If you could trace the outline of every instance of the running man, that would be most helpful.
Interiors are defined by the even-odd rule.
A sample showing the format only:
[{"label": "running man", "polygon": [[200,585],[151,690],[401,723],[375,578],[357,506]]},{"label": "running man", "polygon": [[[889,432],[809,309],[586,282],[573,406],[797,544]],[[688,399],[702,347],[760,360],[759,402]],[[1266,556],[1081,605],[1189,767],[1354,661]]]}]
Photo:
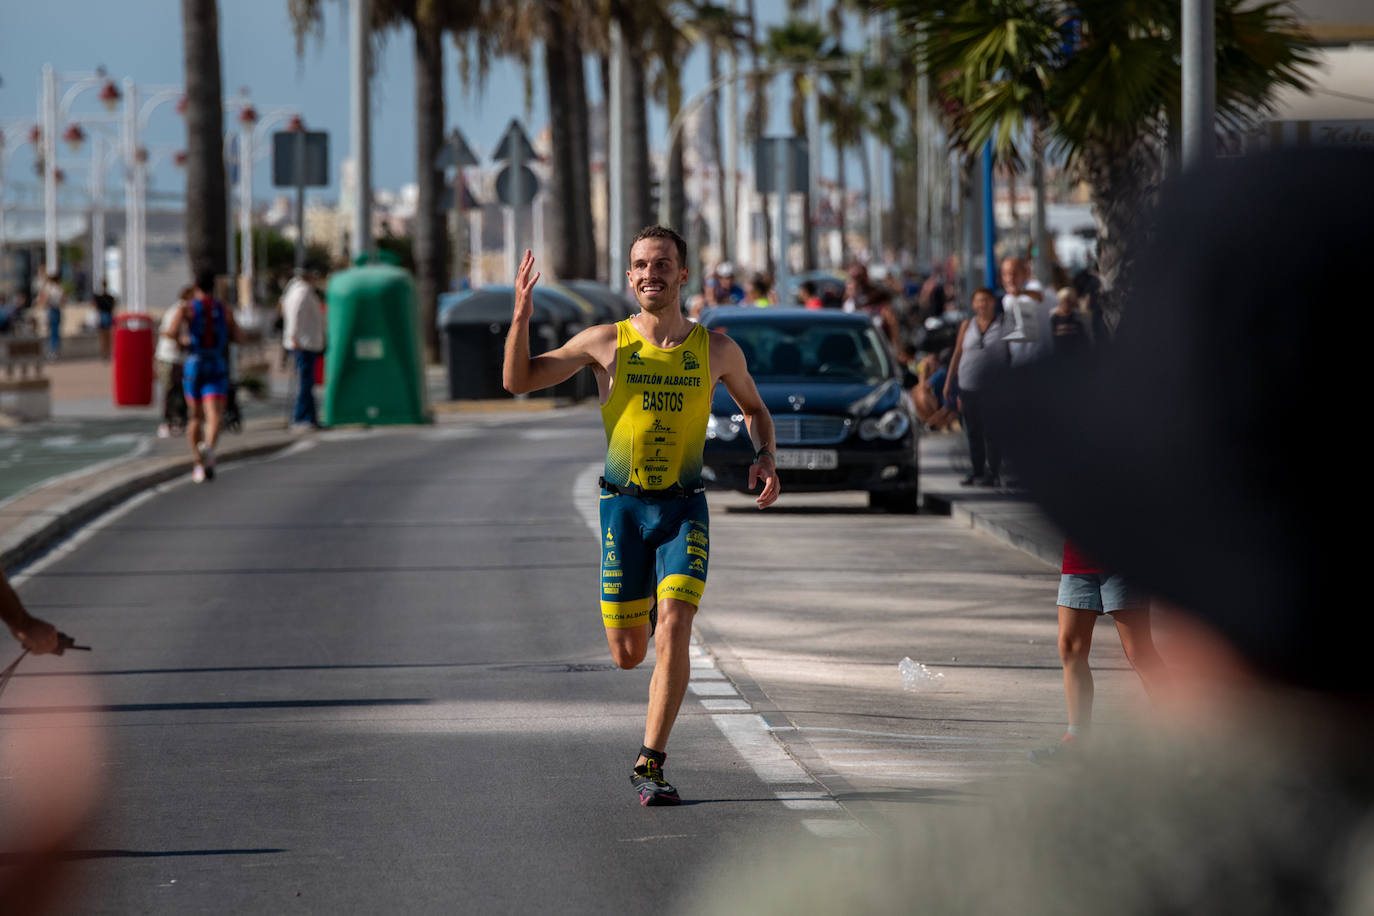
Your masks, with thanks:
[{"label": "running man", "polygon": [[642,805],[679,805],[679,793],[664,777],[667,741],[688,685],[690,629],[705,587],[709,557],[708,512],[701,475],[706,428],[714,385],[722,381],[744,416],[756,452],[750,469],[749,486],[764,485],[755,502],[761,510],[776,502],[780,488],[774,461],[774,427],[737,344],[725,335],[692,323],[680,311],[680,290],[687,277],[685,241],[673,230],[657,226],[643,229],[631,244],[628,279],[642,311],[623,322],[589,327],[555,350],[530,358],[529,324],[538,274],[528,250],[518,271],[513,319],[506,343],[502,383],[513,394],[554,386],[589,365],[597,378],[608,449],[600,495],[601,543],[601,613],[612,658],[621,669],[633,669],[645,659],[651,635],[657,642],[643,742],[630,777]]},{"label": "running man", "polygon": [[197,484],[215,477],[214,449],[219,435],[228,388],[228,342],[240,342],[242,335],[231,310],[213,296],[214,274],[210,271],[197,271],[192,300],[178,305],[178,311],[163,335],[180,343],[190,341],[185,347],[188,353],[183,372],[183,388],[190,411],[187,434],[194,462],[192,478]]}]

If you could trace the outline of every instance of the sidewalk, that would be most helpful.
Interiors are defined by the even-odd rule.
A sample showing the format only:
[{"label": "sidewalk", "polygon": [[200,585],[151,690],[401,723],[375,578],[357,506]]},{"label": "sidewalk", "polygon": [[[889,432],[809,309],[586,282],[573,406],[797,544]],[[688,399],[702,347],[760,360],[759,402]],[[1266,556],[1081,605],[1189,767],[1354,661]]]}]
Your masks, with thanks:
[{"label": "sidewalk", "polygon": [[1064,537],[1022,491],[1014,489],[995,490],[984,487],[962,487],[959,482],[969,471],[966,442],[962,433],[925,433],[920,444],[920,468],[923,511],[949,516],[958,524],[965,525],[1034,557],[1059,570],[1063,552]]}]

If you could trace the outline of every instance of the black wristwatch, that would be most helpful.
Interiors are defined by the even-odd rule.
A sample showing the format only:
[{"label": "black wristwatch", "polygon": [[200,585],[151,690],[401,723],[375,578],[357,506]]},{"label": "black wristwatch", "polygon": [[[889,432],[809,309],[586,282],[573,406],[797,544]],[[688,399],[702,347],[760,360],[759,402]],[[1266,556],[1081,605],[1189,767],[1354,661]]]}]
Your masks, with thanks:
[{"label": "black wristwatch", "polygon": [[757,463],[762,456],[766,455],[775,460],[775,456],[771,449],[770,449],[765,446],[758,449],[754,455],[753,462]]}]

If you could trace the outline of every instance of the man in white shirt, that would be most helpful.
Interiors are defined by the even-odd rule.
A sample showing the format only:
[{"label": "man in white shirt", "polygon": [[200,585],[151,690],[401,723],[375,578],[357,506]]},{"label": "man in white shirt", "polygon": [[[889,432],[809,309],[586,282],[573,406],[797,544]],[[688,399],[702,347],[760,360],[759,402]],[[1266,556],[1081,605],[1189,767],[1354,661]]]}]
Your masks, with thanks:
[{"label": "man in white shirt", "polygon": [[1009,257],[1001,262],[1001,277],[1004,293],[1002,304],[1009,329],[1007,339],[1013,367],[1023,365],[1040,357],[1046,350],[1050,342],[1048,311],[1043,302],[1043,287],[1031,275],[1029,263],[1023,258]]},{"label": "man in white shirt", "polygon": [[306,273],[299,273],[289,281],[280,301],[283,317],[283,347],[294,354],[299,385],[292,425],[319,427],[313,388],[316,362],[325,347],[325,328],[323,307]]}]

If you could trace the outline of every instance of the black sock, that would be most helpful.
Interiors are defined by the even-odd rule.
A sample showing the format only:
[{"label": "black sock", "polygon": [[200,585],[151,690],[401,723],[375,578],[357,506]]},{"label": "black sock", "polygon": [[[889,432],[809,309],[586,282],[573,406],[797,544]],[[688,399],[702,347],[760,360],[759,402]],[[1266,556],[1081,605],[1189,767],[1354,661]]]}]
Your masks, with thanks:
[{"label": "black sock", "polygon": [[644,757],[646,761],[654,761],[661,770],[666,759],[666,752],[654,750],[646,746],[641,746],[640,752],[640,756]]}]

